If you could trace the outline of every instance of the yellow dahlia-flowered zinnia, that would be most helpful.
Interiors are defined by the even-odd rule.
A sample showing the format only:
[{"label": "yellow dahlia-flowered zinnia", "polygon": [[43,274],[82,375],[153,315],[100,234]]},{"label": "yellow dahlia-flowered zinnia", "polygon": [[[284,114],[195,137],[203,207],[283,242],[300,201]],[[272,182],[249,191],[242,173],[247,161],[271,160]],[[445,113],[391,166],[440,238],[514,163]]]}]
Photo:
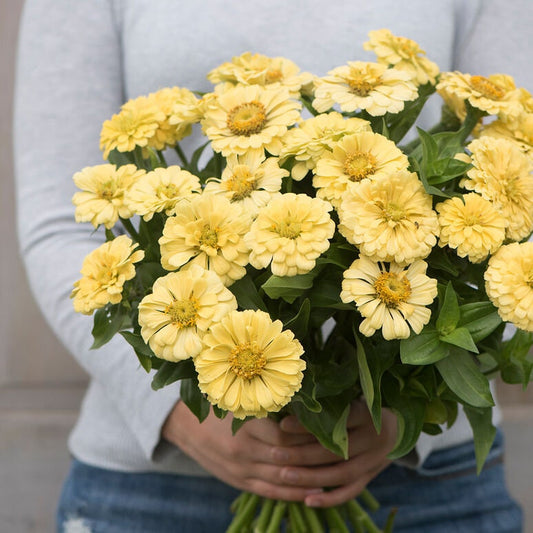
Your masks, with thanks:
[{"label": "yellow dahlia-flowered zinnia", "polygon": [[393,35],[387,28],[369,32],[369,41],[363,44],[364,50],[372,50],[376,55],[379,63],[387,65],[391,65],[401,70],[405,70],[411,73],[417,84],[422,85],[428,83],[435,84],[436,78],[439,73],[439,68],[437,64],[429,60],[425,55],[425,51],[413,40],[403,37]]},{"label": "yellow dahlia-flowered zinnia", "polygon": [[153,292],[143,298],[139,305],[139,315],[138,319],[143,339],[158,357],[170,361],[177,361],[195,357],[203,348],[202,337],[214,323],[218,322],[228,313],[238,307],[235,297],[223,284],[220,278],[214,273],[196,265],[187,270],[172,273],[157,279],[153,286]]},{"label": "yellow dahlia-flowered zinnia", "polygon": [[331,204],[318,198],[313,198],[305,194],[286,193],[274,198],[268,205],[261,210],[252,225],[249,232],[245,237],[245,241],[251,249],[250,258],[250,264],[258,269],[265,268],[270,264],[272,273],[278,276],[293,276],[306,273],[313,269],[317,258],[328,249],[330,244],[329,239],[334,235],[335,225],[329,214],[332,208]]},{"label": "yellow dahlia-flowered zinnia", "polygon": [[488,296],[496,307],[501,318],[505,321],[511,322],[519,328],[528,331],[533,331],[533,243],[528,241],[523,243],[512,243],[501,247],[490,259],[485,274],[485,285]]},{"label": "yellow dahlia-flowered zinnia", "polygon": [[244,240],[244,236],[250,228],[250,217],[240,205],[231,202],[221,195],[204,194],[181,200],[175,207],[175,215],[167,219],[159,242],[161,250],[161,264],[167,271],[197,265],[217,273],[222,279],[225,285],[229,285],[246,274],[245,267],[248,263],[249,249]]},{"label": "yellow dahlia-flowered zinnia", "polygon": [[412,81],[412,76],[408,72],[393,68],[388,68],[384,65],[378,63],[355,61],[331,70],[326,77],[315,80],[315,99],[312,106],[319,112],[324,112],[328,110],[335,104],[339,104],[341,111],[351,112],[361,109],[366,110],[371,116],[380,116],[386,113],[398,113],[404,109],[405,101],[410,101],[416,99],[418,95],[417,89]]},{"label": "yellow dahlia-flowered zinnia", "polygon": [[508,222],[496,209],[492,203],[475,193],[468,193],[462,198],[454,197],[446,200],[436,205],[440,227],[439,242],[440,247],[448,246],[457,250],[457,254],[461,257],[467,257],[473,263],[478,263],[486,259],[488,255],[494,253],[502,244],[505,238],[505,230]]},{"label": "yellow dahlia-flowered zinnia", "polygon": [[371,132],[363,132],[345,136],[338,142],[333,145],[332,152],[325,152],[323,156],[317,163],[313,180],[314,187],[318,189],[317,193],[318,197],[325,199],[337,207],[349,183],[360,181],[365,178],[378,179],[389,174],[408,169],[409,164],[408,159],[394,142],[379,134]]},{"label": "yellow dahlia-flowered zinnia", "polygon": [[521,114],[514,123],[514,127],[502,120],[495,120],[483,126],[479,133],[480,137],[486,136],[498,138],[503,138],[516,143],[523,153],[527,155],[533,164],[533,113]]},{"label": "yellow dahlia-flowered zinnia", "polygon": [[436,213],[432,208],[432,197],[426,193],[422,184],[415,173],[405,171],[385,176],[378,180],[365,179],[349,185],[338,210],[340,222],[339,229],[349,242],[358,246],[362,254],[368,256],[377,261],[395,262],[401,264],[410,263],[417,259],[426,257],[436,243],[439,227]]},{"label": "yellow dahlia-flowered zinnia", "polygon": [[214,178],[207,181],[205,193],[221,194],[233,203],[241,204],[246,212],[254,217],[262,206],[263,207],[281,190],[282,178],[290,174],[287,170],[280,168],[278,158],[271,157],[266,158],[263,150],[251,150],[242,156],[230,155],[227,159],[227,163],[220,180]]},{"label": "yellow dahlia-flowered zinnia", "polygon": [[234,311],[225,316],[219,323],[213,325],[203,339],[206,348],[194,359],[200,390],[207,395],[209,401],[220,408],[232,412],[234,417],[241,419],[250,416],[258,418],[265,417],[270,412],[277,412],[290,401],[295,392],[300,389],[306,364],[302,358],[303,348],[290,330],[283,331],[283,325],[280,320],[273,321],[266,312],[247,310],[242,312]]},{"label": "yellow dahlia-flowered zinnia", "polygon": [[437,280],[426,276],[427,264],[422,260],[416,260],[406,268],[394,263],[390,264],[388,270],[384,264],[376,262],[365,256],[359,256],[344,273],[341,296],[344,303],[355,302],[358,310],[364,318],[359,328],[362,334],[368,337],[372,336],[378,329],[382,330],[383,337],[388,340],[407,338],[411,335],[409,325],[417,335],[430,320],[431,311],[426,307],[432,303],[437,294]]},{"label": "yellow dahlia-flowered zinnia", "polygon": [[125,196],[131,187],[145,174],[145,170],[138,170],[135,165],[124,165],[120,167],[109,164],[103,164],[85,168],[74,174],[73,179],[76,185],[82,191],[74,193],[72,201],[76,207],[74,219],[78,222],[91,222],[95,228],[102,223],[108,229],[114,226],[119,217],[126,219],[131,217],[133,213],[125,200]]},{"label": "yellow dahlia-flowered zinnia", "polygon": [[241,55],[232,58],[231,62],[226,62],[211,71],[207,77],[213,84],[229,82],[234,85],[240,84],[245,85],[258,85],[265,86],[277,84],[288,89],[292,96],[297,97],[300,90],[303,86],[312,82],[313,77],[310,73],[302,72],[296,64],[287,58],[277,57],[272,58],[261,54],[246,52]]},{"label": "yellow dahlia-flowered zinnia", "polygon": [[147,96],[143,96],[130,100],[122,105],[120,112],[104,122],[100,134],[100,148],[103,152],[104,159],[107,159],[110,151],[116,149],[120,152],[129,152],[134,150],[136,146],[142,147],[146,147],[155,135],[161,124],[165,119],[165,115]]},{"label": "yellow dahlia-flowered zinnia", "polygon": [[531,160],[520,149],[514,142],[501,138],[494,138],[486,136],[471,142],[467,147],[472,153],[472,161],[473,167],[467,173],[467,178],[461,181],[461,186],[476,192],[494,204],[509,224],[506,231],[506,237],[512,240],[520,241],[529,235],[533,229],[533,181]]},{"label": "yellow dahlia-flowered zinnia", "polygon": [[155,213],[163,212],[167,215],[173,215],[176,204],[182,199],[201,192],[201,184],[198,177],[176,165],[167,167],[160,167],[143,175],[130,189],[126,195],[125,201],[132,212],[143,217],[147,221],[151,220]]},{"label": "yellow dahlia-flowered zinnia", "polygon": [[280,161],[284,162],[291,157],[295,158],[291,170],[291,177],[298,181],[304,178],[309,170],[314,169],[319,159],[328,151],[344,136],[365,131],[371,131],[370,123],[364,119],[356,118],[344,118],[339,112],[332,112],[321,114],[300,122],[297,127],[289,129],[282,139],[282,148],[280,152]]},{"label": "yellow dahlia-flowered zinnia", "polygon": [[257,85],[250,86],[237,86],[226,91],[209,100],[206,105],[202,127],[205,134],[211,141],[211,145],[214,151],[220,152],[225,156],[232,154],[241,155],[251,149],[264,149],[273,155],[278,155],[281,147],[281,138],[286,132],[288,127],[294,124],[299,118],[300,103],[291,99],[287,89],[280,87],[265,88]]},{"label": "yellow dahlia-flowered zinnia", "polygon": [[106,242],[85,257],[81,270],[82,278],[74,283],[74,288],[71,294],[75,311],[84,314],[90,315],[95,310],[103,307],[109,303],[116,304],[121,301],[124,283],[135,276],[135,268],[133,264],[144,259],[144,252],[140,250],[134,251],[138,245],[125,235],[121,235],[113,240]]}]

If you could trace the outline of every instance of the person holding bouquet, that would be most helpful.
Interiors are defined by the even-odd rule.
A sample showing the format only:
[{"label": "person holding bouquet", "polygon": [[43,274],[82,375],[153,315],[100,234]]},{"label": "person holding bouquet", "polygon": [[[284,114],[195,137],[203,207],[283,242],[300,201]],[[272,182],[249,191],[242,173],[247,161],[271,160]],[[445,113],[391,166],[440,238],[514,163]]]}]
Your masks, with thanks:
[{"label": "person holding bouquet", "polygon": [[[397,417],[385,409],[379,434],[364,400],[354,400],[347,418],[348,458],[344,460],[327,449],[292,415],[279,422],[266,418],[247,421],[233,436],[231,416],[221,419],[211,412],[201,424],[181,399],[177,383],[155,392],[125,339],[116,336],[98,351],[90,351],[92,320],[75,312],[68,297],[78,277],[83,258],[94,248],[95,237],[105,241],[104,231],[98,234],[76,223],[71,200],[76,190],[71,176],[88,165],[102,163],[97,142],[103,123],[128,100],[176,85],[205,93],[211,90],[205,74],[246,51],[289,57],[305,70],[323,77],[334,65],[352,61],[372,30],[386,27],[421,44],[441,70],[479,73],[510,72],[519,86],[532,87],[528,55],[523,53],[532,12],[526,1],[442,1],[428,7],[427,2],[334,2],[327,4],[271,1],[222,4],[212,0],[203,3],[185,2],[102,1],[28,0],[23,13],[18,62],[15,119],[15,144],[19,233],[22,253],[33,292],[52,328],[92,378],[76,425],[68,442],[74,459],[58,507],[58,531],[145,532],[181,531],[185,532],[224,531],[231,519],[229,505],[242,489],[268,498],[304,502],[310,508],[327,508],[349,501],[369,486],[386,509],[399,505],[395,531],[475,531],[520,532],[522,513],[505,488],[502,464],[502,436],[498,433],[481,476],[476,476],[472,436],[465,414],[461,412],[452,428],[437,436],[422,435],[413,451],[392,463],[387,457],[397,439]],[[440,103],[429,102],[418,124],[425,129],[439,121]],[[198,147],[199,135],[191,135],[180,144],[188,152]],[[95,225],[108,225],[85,214],[79,215]],[[104,151],[114,149],[103,140]],[[494,424],[500,416],[496,408]]]}]

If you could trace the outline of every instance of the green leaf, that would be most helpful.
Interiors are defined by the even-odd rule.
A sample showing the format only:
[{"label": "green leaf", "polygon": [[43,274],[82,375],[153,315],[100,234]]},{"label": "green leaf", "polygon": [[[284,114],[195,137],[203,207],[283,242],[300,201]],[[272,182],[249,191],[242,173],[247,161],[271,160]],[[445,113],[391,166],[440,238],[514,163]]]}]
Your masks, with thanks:
[{"label": "green leaf", "polygon": [[197,376],[192,378],[183,379],[180,390],[180,396],[182,400],[188,406],[191,411],[201,423],[207,417],[210,411],[211,405],[201,392],[198,386]]},{"label": "green leaf", "polygon": [[310,315],[311,307],[310,302],[307,297],[303,302],[297,314],[290,320],[284,324],[285,328],[293,332],[296,338],[303,339],[308,332],[308,327]]},{"label": "green leaf", "polygon": [[158,390],[166,386],[179,380],[195,378],[196,374],[192,360],[187,360],[176,362],[169,362],[167,361],[163,362],[153,377],[151,385],[153,390]]},{"label": "green leaf", "polygon": [[466,328],[470,333],[474,342],[478,342],[484,339],[500,325],[502,321],[496,309],[491,302],[476,302],[460,306],[460,318],[457,326]]},{"label": "green leaf", "polygon": [[440,341],[451,344],[475,353],[480,353],[467,328],[461,327],[455,329],[446,335],[440,336]]},{"label": "green leaf", "polygon": [[420,334],[412,335],[406,339],[402,339],[400,343],[400,355],[402,363],[413,365],[428,365],[436,362],[448,356],[450,347],[440,341],[438,332],[434,329],[425,327]]},{"label": "green leaf", "polygon": [[141,336],[132,332],[128,331],[120,331],[119,333],[123,336],[128,343],[133,347],[134,351],[137,356],[142,367],[148,372],[152,369],[152,358],[156,356],[151,349],[144,341]]},{"label": "green leaf", "polygon": [[235,435],[239,429],[243,426],[245,422],[253,418],[254,417],[247,417],[243,419],[233,418],[232,421],[232,434]]},{"label": "green leaf", "polygon": [[94,319],[92,331],[92,335],[94,340],[91,349],[97,349],[109,342],[115,334],[119,332],[122,328],[130,325],[130,320],[126,310],[121,304],[115,305],[108,305],[96,311],[94,315]]},{"label": "green leaf", "polygon": [[359,369],[359,374],[364,397],[367,403],[369,409],[371,412],[373,407],[375,394],[373,381],[368,364],[366,353],[363,345],[360,340],[358,335],[354,331],[354,335],[356,343],[357,360]]},{"label": "green leaf", "polygon": [[501,356],[503,360],[501,372],[502,378],[506,383],[521,383],[525,389],[531,378],[533,365],[532,356],[530,352],[533,341],[533,333],[517,329],[512,338],[503,343],[503,348]]},{"label": "green leaf", "polygon": [[471,354],[463,349],[452,347],[448,357],[437,362],[436,364],[439,372],[450,389],[462,400],[467,404],[476,407],[486,407],[493,406],[494,403],[487,378],[479,369]]},{"label": "green leaf", "polygon": [[448,273],[455,277],[459,276],[459,271],[457,267],[450,259],[445,249],[438,247],[434,247],[430,255],[426,260],[430,267],[434,269],[440,270]]},{"label": "green leaf", "polygon": [[234,294],[237,300],[239,307],[244,310],[248,309],[257,310],[268,312],[268,310],[257,289],[254,282],[248,274],[239,280],[238,280],[228,287],[230,291]]},{"label": "green leaf", "polygon": [[443,336],[454,330],[460,318],[460,312],[456,293],[451,282],[448,282],[443,302],[436,323],[436,327],[440,335]]},{"label": "green leaf", "polygon": [[473,432],[477,469],[477,474],[480,474],[496,435],[496,429],[492,423],[492,407],[480,408],[476,408],[468,406],[464,406],[464,410],[467,417],[472,428]]},{"label": "green leaf", "polygon": [[313,286],[313,281],[318,272],[312,271],[306,274],[289,277],[281,277],[274,275],[270,276],[269,278],[261,287],[268,296],[273,299],[278,299],[280,298],[291,304],[307,290]]}]

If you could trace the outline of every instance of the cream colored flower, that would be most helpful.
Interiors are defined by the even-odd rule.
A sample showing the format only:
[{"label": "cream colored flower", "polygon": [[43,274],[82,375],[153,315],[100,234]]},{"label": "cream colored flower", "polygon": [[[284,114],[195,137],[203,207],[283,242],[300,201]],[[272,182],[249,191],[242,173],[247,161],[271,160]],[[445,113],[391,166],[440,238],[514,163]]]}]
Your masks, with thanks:
[{"label": "cream colored flower", "polygon": [[226,62],[209,72],[207,78],[214,84],[229,82],[233,85],[241,84],[246,85],[257,85],[266,86],[275,84],[287,88],[293,97],[298,97],[301,87],[312,82],[313,77],[310,73],[302,72],[294,62],[284,57],[276,57],[272,58],[261,54],[253,54],[246,52],[241,55],[233,57],[231,62]]},{"label": "cream colored flower", "polygon": [[84,314],[90,315],[95,310],[103,307],[109,303],[116,304],[121,301],[124,283],[135,277],[135,268],[133,264],[144,259],[144,252],[140,250],[134,251],[137,246],[129,237],[122,235],[113,240],[106,242],[85,257],[81,270],[82,278],[74,283],[74,288],[71,294],[75,311]]},{"label": "cream colored flower", "polygon": [[201,184],[199,178],[176,165],[165,168],[160,167],[143,175],[130,189],[126,195],[125,202],[132,212],[143,217],[147,221],[151,220],[155,213],[162,212],[169,216],[173,214],[176,204],[183,198],[190,197],[195,193],[201,193]]},{"label": "cream colored flower", "polygon": [[266,312],[249,310],[241,312],[234,311],[225,316],[220,322],[212,326],[203,339],[206,348],[193,360],[198,374],[199,387],[211,403],[224,410],[232,412],[234,417],[242,419],[248,416],[259,418],[265,417],[270,412],[277,412],[290,401],[296,391],[300,389],[306,364],[302,358],[303,348],[290,330],[283,331],[283,325],[280,320],[273,321]]},{"label": "cream colored flower", "polygon": [[215,271],[222,279],[225,285],[229,285],[246,274],[245,267],[248,263],[249,249],[243,239],[250,226],[250,218],[240,205],[232,203],[221,195],[203,194],[180,201],[175,208],[175,215],[167,219],[159,242],[161,250],[161,263],[166,270],[175,270],[183,267],[188,268],[193,265],[198,265],[206,269]]},{"label": "cream colored flower", "polygon": [[203,349],[202,338],[212,325],[217,323],[228,313],[237,308],[237,302],[233,294],[225,287],[220,279],[215,273],[194,265],[188,270],[171,273],[155,281],[152,294],[143,298],[139,305],[139,323],[142,337],[158,357],[170,361],[177,361],[194,357]]},{"label": "cream colored flower", "polygon": [[414,80],[417,84],[422,85],[428,83],[435,84],[439,71],[438,65],[427,58],[425,51],[420,48],[419,44],[412,40],[407,38],[393,35],[387,28],[369,32],[370,40],[362,45],[365,50],[372,50],[376,55],[379,63],[393,66],[401,70],[404,70],[412,74]]},{"label": "cream colored flower", "polygon": [[315,99],[312,106],[321,113],[328,110],[335,104],[339,104],[341,111],[351,112],[361,109],[366,110],[371,116],[380,116],[386,113],[398,113],[403,110],[405,101],[415,100],[418,95],[417,89],[411,80],[412,78],[410,74],[395,68],[388,68],[384,65],[376,63],[356,61],[334,69],[325,78],[320,78],[315,81]]},{"label": "cream colored flower", "polygon": [[230,155],[227,159],[227,163],[220,180],[214,179],[208,180],[205,189],[205,193],[221,194],[233,203],[241,204],[246,212],[253,216],[257,214],[260,208],[265,206],[281,189],[282,178],[289,175],[288,171],[280,168],[277,158],[271,157],[267,158],[262,150],[251,150],[242,156]]},{"label": "cream colored flower", "polygon": [[466,74],[456,71],[441,73],[437,86],[437,90],[445,100],[452,101],[456,98],[467,101],[474,107],[486,112],[490,115],[499,115],[515,117],[522,111],[517,90],[512,77],[500,74],[492,75],[488,77]]},{"label": "cream colored flower", "polygon": [[328,151],[344,136],[365,131],[372,131],[369,121],[357,118],[351,118],[345,119],[339,112],[322,113],[301,122],[296,127],[289,129],[282,139],[282,148],[280,152],[280,159],[282,163],[291,157],[295,160],[291,170],[292,179],[299,180],[304,178],[309,171],[314,169],[319,159]]},{"label": "cream colored flower", "polygon": [[384,264],[376,262],[363,255],[354,261],[348,270],[344,272],[344,278],[342,284],[341,300],[346,303],[354,301],[358,310],[364,318],[359,328],[362,334],[368,337],[372,336],[378,329],[382,330],[383,337],[388,340],[406,338],[410,336],[409,325],[417,335],[430,320],[431,312],[426,306],[432,303],[437,294],[437,280],[426,276],[427,264],[422,260],[416,260],[406,268],[394,263],[390,263],[388,271]]},{"label": "cream colored flower", "polygon": [[145,170],[138,170],[135,165],[124,165],[120,167],[109,164],[96,165],[98,166],[86,167],[73,175],[73,179],[76,185],[81,191],[74,194],[72,200],[76,207],[74,219],[78,222],[91,222],[95,228],[102,224],[108,229],[114,226],[119,217],[126,219],[131,217],[133,213],[125,201],[125,196],[131,187],[145,174]]},{"label": "cream colored flower", "polygon": [[103,124],[100,136],[100,148],[103,152],[104,159],[107,159],[110,151],[116,149],[120,152],[129,152],[134,150],[136,146],[142,147],[146,147],[151,139],[155,136],[161,124],[165,119],[165,115],[154,103],[145,96],[142,96],[131,100],[122,105],[120,112],[114,115],[110,120],[106,120]]},{"label": "cream colored flower", "polygon": [[436,212],[432,208],[432,197],[426,193],[422,184],[415,173],[403,171],[375,180],[365,179],[359,182],[351,183],[346,192],[338,210],[340,222],[339,229],[349,242],[358,246],[362,254],[370,257],[374,260],[406,264],[427,256],[436,242],[439,229]]},{"label": "cream colored flower", "polygon": [[488,296],[498,309],[498,313],[503,320],[511,322],[519,328],[528,331],[533,331],[533,243],[528,241],[523,243],[513,243],[503,246],[490,258],[488,266],[485,272],[485,285]]},{"label": "cream colored flower", "polygon": [[261,210],[252,225],[250,231],[245,237],[245,241],[251,249],[250,262],[257,269],[266,268],[270,263],[272,273],[278,276],[293,276],[306,273],[313,269],[317,258],[328,249],[330,244],[329,239],[334,235],[335,225],[329,214],[332,206],[323,200],[302,194],[287,193],[272,199],[268,205]]},{"label": "cream colored flower", "polygon": [[288,90],[281,87],[264,88],[256,85],[250,86],[237,86],[211,98],[206,104],[202,127],[205,134],[211,141],[211,145],[214,151],[221,152],[225,157],[232,154],[241,155],[251,149],[264,149],[273,155],[278,155],[281,148],[281,138],[290,126],[298,120],[300,104],[290,98]]},{"label": "cream colored flower", "polygon": [[507,225],[507,221],[495,208],[492,203],[475,193],[468,193],[462,198],[454,197],[446,200],[436,205],[439,216],[440,233],[439,238],[439,244],[442,248],[447,245],[451,248],[457,249],[457,254],[461,257],[467,257],[473,263],[478,263],[486,259],[488,255],[494,253],[502,244],[505,238],[505,229]]},{"label": "cream colored flower", "polygon": [[514,142],[503,139],[485,136],[470,143],[467,148],[472,152],[472,160],[473,168],[467,172],[467,178],[461,181],[461,185],[467,189],[474,191],[493,203],[509,224],[507,228],[506,235],[508,239],[519,241],[528,236],[533,229],[533,181],[531,161],[517,146]]},{"label": "cream colored flower", "polygon": [[331,202],[334,206],[338,207],[349,183],[360,181],[365,178],[377,179],[408,168],[409,163],[407,158],[394,142],[379,134],[370,132],[363,132],[345,136],[338,142],[333,145],[332,152],[326,152],[317,163],[313,180],[314,187],[318,189],[317,196]]}]

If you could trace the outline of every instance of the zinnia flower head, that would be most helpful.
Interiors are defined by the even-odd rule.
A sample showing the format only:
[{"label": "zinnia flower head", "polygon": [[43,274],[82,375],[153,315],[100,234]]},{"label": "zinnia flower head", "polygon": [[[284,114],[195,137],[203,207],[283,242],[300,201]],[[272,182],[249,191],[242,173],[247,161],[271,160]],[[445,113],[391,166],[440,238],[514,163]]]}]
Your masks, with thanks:
[{"label": "zinnia flower head", "polygon": [[407,158],[394,142],[379,134],[371,132],[364,132],[345,136],[333,146],[332,152],[326,152],[317,163],[313,184],[318,190],[317,195],[338,207],[349,183],[360,181],[365,178],[378,179],[389,174],[408,169],[409,163]]},{"label": "zinnia flower head", "polygon": [[354,261],[348,270],[344,272],[341,297],[344,303],[355,302],[358,310],[364,318],[359,328],[362,334],[368,337],[372,336],[379,328],[386,340],[408,338],[410,335],[409,325],[417,335],[429,321],[432,313],[426,306],[432,303],[437,294],[437,280],[430,278],[426,275],[427,264],[422,260],[416,260],[406,268],[394,263],[390,264],[388,270],[384,264],[376,262],[363,255]]},{"label": "zinnia flower head", "polygon": [[130,100],[122,105],[119,113],[112,116],[112,118],[104,122],[102,128],[100,136],[100,148],[103,152],[104,159],[107,159],[110,151],[116,149],[120,152],[129,152],[134,150],[136,146],[146,147],[155,135],[161,124],[165,119],[165,115],[147,96],[143,96]]},{"label": "zinnia flower head", "polygon": [[228,313],[238,307],[235,297],[223,284],[220,278],[215,273],[194,265],[190,269],[171,273],[156,280],[151,294],[143,298],[139,305],[139,322],[143,339],[158,357],[170,361],[177,361],[195,357],[203,348],[202,337],[214,323],[218,322]]},{"label": "zinnia flower head", "polygon": [[207,181],[205,193],[221,194],[233,203],[241,204],[245,211],[252,216],[256,215],[261,207],[263,207],[281,190],[282,178],[289,175],[288,171],[280,168],[277,158],[272,157],[266,158],[263,150],[251,150],[242,156],[230,155],[227,159],[227,163],[220,180],[214,178]]},{"label": "zinnia flower head", "polygon": [[485,274],[485,286],[487,294],[497,309],[502,320],[511,322],[519,328],[526,331],[533,331],[533,243],[528,241],[523,243],[512,243],[501,247],[490,259]]},{"label": "zinnia flower head", "polygon": [[82,278],[74,283],[74,288],[71,294],[75,311],[84,314],[90,315],[95,310],[103,307],[109,303],[116,304],[121,301],[124,283],[135,276],[135,268],[133,264],[144,259],[144,252],[140,250],[134,251],[137,246],[129,237],[122,235],[113,240],[106,242],[85,257],[81,270]]},{"label": "zinnia flower head", "polygon": [[388,68],[383,64],[368,62],[355,61],[331,70],[326,77],[315,80],[315,99],[312,106],[321,113],[328,110],[335,104],[339,104],[341,111],[351,112],[361,109],[366,110],[371,116],[380,116],[386,113],[398,113],[403,110],[405,102],[416,99],[418,95],[417,89],[412,81],[412,74],[395,68]]},{"label": "zinnia flower head", "polygon": [[493,203],[509,224],[506,231],[506,237],[512,240],[518,241],[528,236],[533,229],[533,181],[531,161],[514,142],[504,139],[485,136],[470,143],[467,148],[472,152],[472,161],[473,167],[467,173],[467,178],[461,181],[461,186],[474,191]]},{"label": "zinnia flower head", "polygon": [[283,331],[283,325],[280,320],[273,321],[266,312],[248,310],[243,312],[233,311],[227,315],[218,323],[213,325],[203,339],[206,348],[194,359],[200,389],[208,398],[210,402],[225,410],[232,412],[234,417],[241,419],[250,416],[259,418],[264,417],[270,412],[277,412],[290,401],[295,392],[300,389],[306,364],[302,358],[303,348],[290,330]]},{"label": "zinnia flower head", "polygon": [[269,87],[265,88],[257,85],[237,86],[220,94],[206,102],[204,119],[202,121],[202,127],[205,134],[211,141],[211,145],[214,151],[220,152],[225,156],[232,154],[241,155],[251,149],[264,149],[273,155],[278,155],[281,148],[281,138],[286,132],[288,127],[294,124],[299,118],[300,103],[290,99],[289,91],[282,87]]},{"label": "zinnia flower head", "polygon": [[201,184],[198,177],[176,165],[172,165],[166,168],[160,167],[143,175],[130,189],[126,195],[126,203],[133,213],[141,216],[147,221],[151,220],[155,213],[164,212],[169,216],[173,214],[176,204],[182,199],[201,192]]},{"label": "zinnia flower head", "polygon": [[435,205],[439,215],[440,232],[439,237],[439,244],[442,248],[447,245],[451,248],[457,249],[457,254],[461,257],[467,257],[473,263],[478,263],[486,259],[488,255],[494,253],[502,244],[505,238],[505,230],[508,222],[495,208],[492,203],[475,193],[468,193],[462,198],[454,197]]},{"label": "zinnia flower head", "polygon": [[439,69],[438,65],[427,58],[424,50],[413,40],[403,37],[393,35],[387,28],[369,32],[369,40],[362,45],[365,50],[372,50],[376,55],[379,63],[393,66],[401,70],[405,70],[411,73],[417,84],[422,85],[428,83],[435,84]]},{"label": "zinnia flower head", "polygon": [[225,285],[229,285],[246,274],[245,267],[248,263],[249,249],[243,238],[250,226],[250,217],[240,205],[231,202],[221,195],[209,194],[202,194],[180,201],[175,208],[175,215],[167,219],[159,242],[161,250],[161,264],[167,271],[198,265],[206,269],[215,271],[222,279]]},{"label": "zinnia flower head", "polygon": [[314,169],[319,159],[328,151],[344,136],[365,131],[371,131],[370,123],[363,119],[353,117],[347,119],[337,112],[331,112],[321,114],[300,122],[297,127],[289,129],[282,139],[282,148],[280,152],[280,159],[282,163],[292,156],[295,160],[291,170],[291,177],[298,181],[304,178],[308,171]]},{"label": "zinnia flower head", "polygon": [[406,264],[427,256],[436,242],[439,229],[436,212],[432,208],[432,197],[426,193],[422,184],[415,173],[403,171],[374,180],[366,179],[349,185],[338,210],[340,222],[339,229],[349,242],[359,247],[362,254],[370,257],[374,260]]},{"label": "zinnia flower head", "polygon": [[332,208],[330,204],[318,198],[313,198],[305,194],[286,193],[274,198],[259,213],[245,238],[246,242],[251,249],[250,262],[256,269],[266,268],[270,263],[272,273],[278,276],[293,276],[306,273],[313,269],[317,258],[330,247],[329,239],[334,235],[335,225],[329,214]]},{"label": "zinnia flower head", "polygon": [[119,217],[126,219],[131,217],[133,213],[125,200],[125,196],[131,187],[145,174],[145,170],[138,170],[135,165],[124,165],[120,167],[109,164],[96,165],[98,166],[86,167],[73,175],[73,179],[76,185],[81,191],[74,194],[72,200],[76,207],[74,219],[78,222],[91,222],[95,228],[102,224],[108,229],[114,226]]}]

